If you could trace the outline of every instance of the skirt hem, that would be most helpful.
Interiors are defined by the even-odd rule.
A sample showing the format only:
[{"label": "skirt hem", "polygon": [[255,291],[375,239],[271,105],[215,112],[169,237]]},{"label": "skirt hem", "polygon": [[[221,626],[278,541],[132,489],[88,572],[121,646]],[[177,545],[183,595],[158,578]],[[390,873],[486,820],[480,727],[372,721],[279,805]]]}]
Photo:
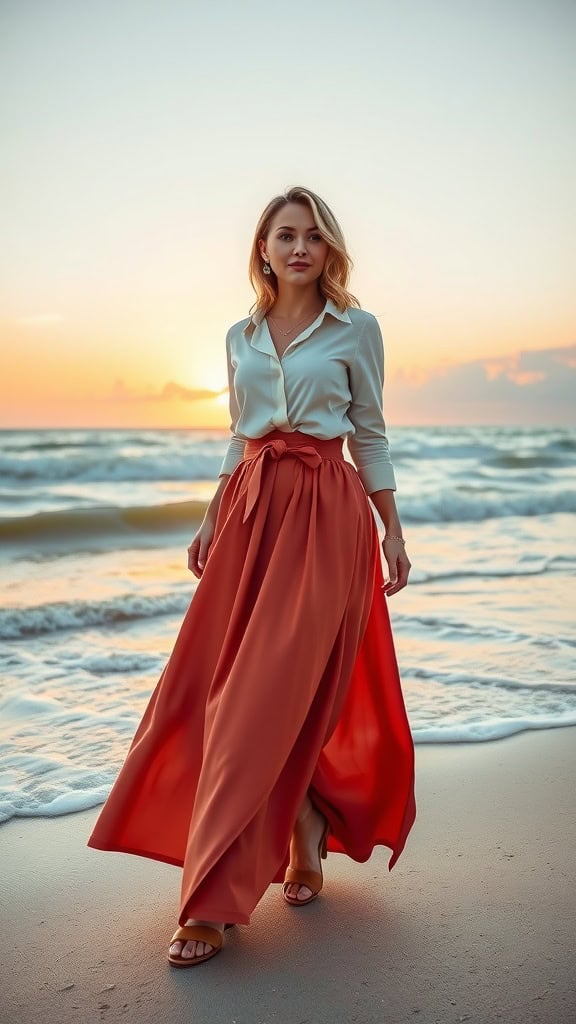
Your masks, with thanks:
[{"label": "skirt hem", "polygon": [[[87,847],[98,851],[121,853],[153,860],[180,868],[184,866],[184,858],[173,858],[163,854],[116,844],[107,844],[103,842],[97,842],[90,841],[86,843]],[[392,854],[388,865],[389,871],[394,866],[404,847],[396,851],[389,841],[376,838],[373,843],[372,847],[366,855],[354,855],[347,849],[331,849],[328,845],[328,853],[332,855],[343,855],[357,863],[366,863],[370,860],[375,848],[379,846],[387,849]],[[270,884],[283,884],[279,881],[271,881]]]}]

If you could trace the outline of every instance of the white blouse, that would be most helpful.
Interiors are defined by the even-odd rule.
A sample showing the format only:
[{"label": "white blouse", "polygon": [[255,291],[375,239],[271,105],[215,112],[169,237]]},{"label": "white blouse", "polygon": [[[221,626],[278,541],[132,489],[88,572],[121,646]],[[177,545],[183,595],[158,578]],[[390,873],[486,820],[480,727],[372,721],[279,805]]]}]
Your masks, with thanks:
[{"label": "white blouse", "polygon": [[322,439],[346,437],[350,455],[367,494],[382,489],[397,489],[383,417],[384,349],[379,325],[374,315],[352,306],[341,312],[329,298],[316,320],[292,340],[279,359],[266,320],[261,311],[233,325],[226,335],[231,439],[218,476],[231,474],[243,458],[246,439],[261,437],[273,429],[290,432],[298,430]]}]

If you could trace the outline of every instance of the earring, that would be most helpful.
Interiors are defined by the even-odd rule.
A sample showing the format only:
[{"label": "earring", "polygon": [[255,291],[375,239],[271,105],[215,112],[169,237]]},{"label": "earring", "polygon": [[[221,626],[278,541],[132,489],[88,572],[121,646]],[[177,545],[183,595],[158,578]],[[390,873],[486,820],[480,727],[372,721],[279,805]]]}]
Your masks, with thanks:
[{"label": "earring", "polygon": [[266,276],[271,274],[271,268],[270,264],[266,259],[264,262],[263,268],[263,272]]}]

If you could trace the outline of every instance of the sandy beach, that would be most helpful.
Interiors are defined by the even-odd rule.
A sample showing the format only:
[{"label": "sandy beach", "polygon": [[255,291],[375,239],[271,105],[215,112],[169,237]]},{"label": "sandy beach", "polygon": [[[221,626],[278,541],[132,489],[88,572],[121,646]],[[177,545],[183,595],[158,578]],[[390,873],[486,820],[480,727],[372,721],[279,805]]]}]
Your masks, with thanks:
[{"label": "sandy beach", "polygon": [[279,886],[272,886],[253,915],[252,924],[227,933],[224,951],[208,964],[178,972],[166,963],[166,950],[176,916],[179,869],[139,858],[88,850],[84,843],[98,811],[93,810],[54,819],[15,819],[0,828],[3,903],[1,1024],[66,1024],[70,1021],[176,1022],[193,1020],[213,1024],[330,1024],[417,1021],[421,1024],[494,1021],[569,1024],[576,1019],[576,988],[574,980],[576,805],[575,786],[576,728],[527,733],[487,743],[419,746],[417,750],[418,819],[400,863],[389,874],[386,851],[379,848],[369,862],[360,866],[339,855],[329,856],[323,897],[298,911],[283,904]]}]

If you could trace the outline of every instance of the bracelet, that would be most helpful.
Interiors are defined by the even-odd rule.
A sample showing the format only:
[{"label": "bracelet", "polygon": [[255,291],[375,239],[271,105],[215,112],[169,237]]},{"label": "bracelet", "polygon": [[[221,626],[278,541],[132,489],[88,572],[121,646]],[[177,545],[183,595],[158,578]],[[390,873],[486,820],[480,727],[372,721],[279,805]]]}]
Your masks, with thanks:
[{"label": "bracelet", "polygon": [[384,541],[389,540],[393,540],[398,541],[404,545],[405,547],[405,541],[403,537],[395,535],[386,534],[384,537]]}]

